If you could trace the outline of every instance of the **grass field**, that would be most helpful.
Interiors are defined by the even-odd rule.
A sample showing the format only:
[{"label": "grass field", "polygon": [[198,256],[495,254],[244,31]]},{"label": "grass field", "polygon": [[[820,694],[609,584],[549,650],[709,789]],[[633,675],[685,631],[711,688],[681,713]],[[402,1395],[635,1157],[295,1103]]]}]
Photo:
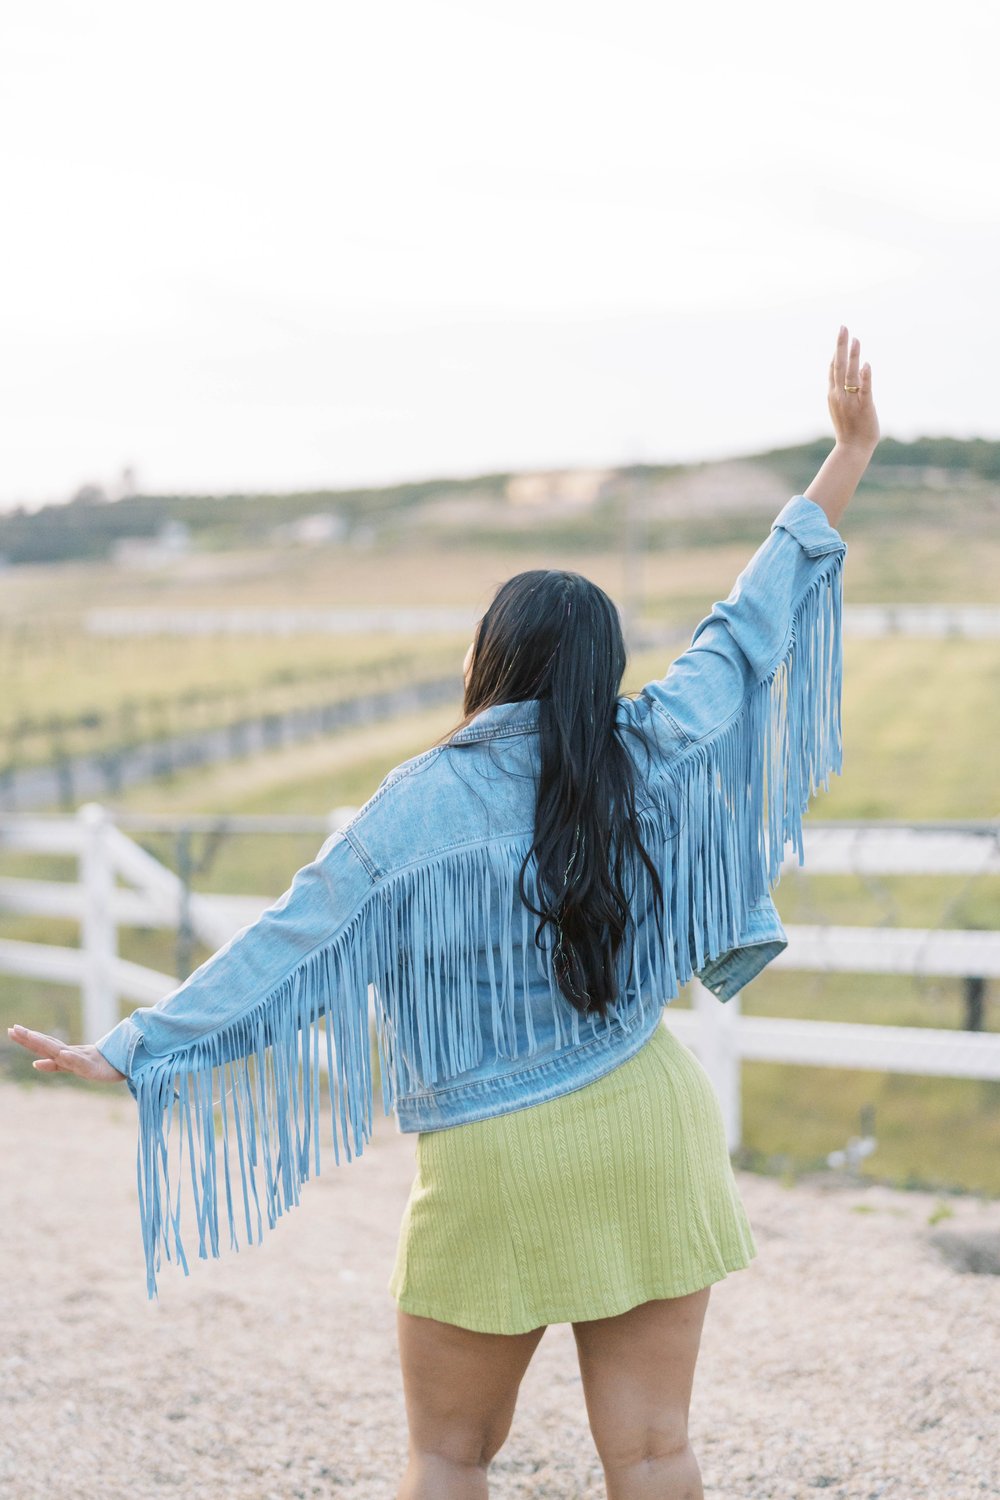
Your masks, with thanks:
[{"label": "grass field", "polygon": [[[470,543],[460,532],[446,545],[432,545],[420,534],[360,552],[335,546],[196,555],[145,576],[99,562],[8,569],[0,593],[0,745],[12,722],[28,717],[109,715],[151,699],[181,702],[185,716],[206,714],[239,699],[287,704],[334,690],[355,691],[359,677],[380,670],[436,674],[451,663],[457,674],[468,640],[460,633],[425,638],[321,636],[116,639],[85,634],[85,613],[95,607],[235,608],[254,607],[448,606],[466,608],[474,620],[485,608],[498,584],[515,572],[533,567],[561,567],[584,572],[622,604],[626,598],[624,561],[612,545],[597,552],[575,548],[571,532],[559,545],[512,534],[503,552]],[[1000,525],[984,499],[974,506],[933,495],[942,523],[933,525],[926,501],[879,493],[857,498],[841,526],[849,549],[845,570],[845,602],[996,602],[1000,567]],[[766,511],[716,519],[718,535],[702,520],[697,543],[669,522],[656,547],[643,550],[637,569],[643,623],[695,624],[715,599],[725,597],[742,566],[765,536],[780,499]]]},{"label": "grass field", "polygon": [[0,762],[19,767],[47,763],[62,755],[105,753],[166,736],[224,727],[250,718],[287,713],[301,707],[324,705],[454,672],[465,650],[452,636],[430,636],[416,644],[394,633],[362,638],[302,637],[294,647],[281,638],[227,636],[205,640],[94,638],[70,629],[52,629],[31,637],[29,646],[8,648],[2,674],[6,689],[0,704]]},{"label": "grass field", "polygon": [[[430,676],[454,663],[455,704],[387,724],[130,790],[113,805],[138,812],[323,813],[338,805],[361,805],[395,764],[425,749],[460,717],[459,671],[466,640],[356,642],[314,638],[292,642],[127,643],[120,655],[79,637],[82,611],[92,603],[247,604],[464,604],[481,611],[501,578],[532,565],[577,567],[621,598],[621,564],[614,556],[531,548],[502,556],[458,547],[406,556],[392,549],[348,558],[321,548],[266,570],[251,559],[199,578],[141,581],[100,565],[15,569],[0,606],[0,634],[21,644],[19,711],[101,703],[108,708],[152,683],[163,694],[217,687],[236,678],[261,691],[290,664],[360,676],[395,652],[407,670]],[[981,819],[1000,817],[1000,790],[995,747],[1000,741],[1000,641],[845,640],[844,774],[813,802],[814,818]],[[813,1167],[860,1129],[861,1108],[873,1105],[878,1149],[862,1166],[863,1175],[897,1183],[1000,1192],[1000,1085],[875,1072],[744,1064],[744,1159],[748,1165],[792,1172]],[[894,530],[886,513],[850,533],[845,602],[995,599],[1000,541],[970,513],[955,530],[931,524],[923,504],[916,519]],[[796,872],[781,879],[776,899],[784,921],[992,928],[1000,925],[1000,881],[988,880],[820,878]],[[744,1012],[950,1027],[962,1024],[959,981],[767,972],[742,993]],[[692,623],[727,592],[750,552],[744,543],[651,552],[641,563],[645,618]],[[226,839],[195,881],[196,888],[278,895],[323,841],[320,834]],[[64,987],[4,978],[0,988],[2,1021],[24,1020],[78,1039],[79,998]],[[172,934],[124,931],[122,954],[167,972],[175,972]],[[73,923],[0,915],[0,936],[74,944]],[[73,878],[72,861],[0,855],[0,873]],[[646,652],[633,658],[623,688],[630,692],[666,670],[668,656]],[[140,842],[170,865],[177,854],[171,835],[142,833]],[[987,1006],[987,1027],[1000,1030],[1000,1008],[995,993]],[[34,1078],[8,1049],[6,1066]]]}]

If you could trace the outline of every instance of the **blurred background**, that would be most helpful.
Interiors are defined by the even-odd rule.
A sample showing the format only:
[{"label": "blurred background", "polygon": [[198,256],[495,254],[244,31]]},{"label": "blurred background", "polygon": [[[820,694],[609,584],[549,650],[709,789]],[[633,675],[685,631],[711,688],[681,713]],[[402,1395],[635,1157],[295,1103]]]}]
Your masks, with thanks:
[{"label": "blurred background", "polygon": [[[1000,444],[995,353],[1000,337],[995,6],[955,0],[944,32],[901,3],[703,8],[565,3],[175,4],[168,8],[42,0],[0,18],[0,112],[4,134],[0,397],[0,1014],[79,1042],[167,990],[289,885],[294,872],[397,763],[434,743],[461,715],[461,663],[475,623],[502,579],[531,566],[579,569],[619,601],[632,650],[625,692],[661,675],[829,450],[826,368],[842,321],[871,360],[884,440],[846,517],[844,771],[812,804],[815,860],[784,872],[776,895],[791,950],[739,997],[739,1016],[900,1027],[899,1040],[825,1032],[803,1052],[720,1064],[736,1160],[784,1176],[845,1171],[900,1186],[1000,1193],[1000,764]],[[48,1087],[3,1035],[0,1067],[25,1086]]]}]

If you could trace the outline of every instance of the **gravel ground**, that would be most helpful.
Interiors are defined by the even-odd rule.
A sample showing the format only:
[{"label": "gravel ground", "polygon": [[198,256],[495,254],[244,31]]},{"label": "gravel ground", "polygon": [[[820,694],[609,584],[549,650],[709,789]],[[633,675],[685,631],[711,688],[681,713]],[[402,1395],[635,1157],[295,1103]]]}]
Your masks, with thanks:
[{"label": "gravel ground", "polygon": [[[134,1107],[129,1096],[54,1081],[0,1084],[3,1166],[0,1182],[0,1380],[5,1416],[0,1432],[0,1494],[12,1500],[153,1500],[272,1500],[327,1496],[391,1500],[406,1457],[405,1417],[395,1343],[395,1306],[386,1287],[414,1164],[415,1140],[379,1114],[376,1135],[360,1160],[325,1170],[305,1188],[302,1204],[256,1247],[193,1266],[190,1278],[165,1265],[158,1304],[146,1301],[134,1192]],[[737,1176],[761,1251],[755,1262],[713,1287],[694,1387],[690,1428],[710,1500],[800,1500],[822,1489],[832,1500],[971,1500],[1000,1495],[1000,1277],[953,1270],[930,1239],[938,1195],[815,1183],[790,1186],[742,1172]],[[499,1499],[599,1500],[605,1493],[586,1417],[569,1324],[548,1329],[525,1376],[511,1434],[491,1468],[491,1493]],[[1000,1233],[1000,1201],[949,1197],[947,1231]]]}]

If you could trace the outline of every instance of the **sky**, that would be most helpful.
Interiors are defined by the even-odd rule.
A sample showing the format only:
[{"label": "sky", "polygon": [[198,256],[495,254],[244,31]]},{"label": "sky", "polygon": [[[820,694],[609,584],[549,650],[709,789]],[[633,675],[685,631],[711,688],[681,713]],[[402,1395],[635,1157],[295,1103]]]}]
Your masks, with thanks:
[{"label": "sky", "polygon": [[85,482],[113,490],[125,465],[146,493],[334,487],[497,470],[721,458],[829,433],[826,370],[840,322],[863,340],[884,435],[1000,436],[998,388],[1000,225],[1000,8],[990,0],[958,0],[934,9],[893,0],[840,0],[831,8],[775,0],[682,7],[636,0],[365,0],[365,4],[199,0],[152,7],[129,0],[35,0],[0,11],[0,401],[0,509],[67,499]]}]

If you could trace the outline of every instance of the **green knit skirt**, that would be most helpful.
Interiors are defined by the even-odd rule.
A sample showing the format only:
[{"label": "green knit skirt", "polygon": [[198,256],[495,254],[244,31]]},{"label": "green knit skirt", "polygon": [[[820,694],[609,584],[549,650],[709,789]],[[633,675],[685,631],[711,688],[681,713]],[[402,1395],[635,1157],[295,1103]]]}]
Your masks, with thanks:
[{"label": "green knit skirt", "polygon": [[543,1325],[615,1316],[646,1300],[679,1296],[703,1288],[748,1265],[758,1251],[733,1173],[718,1098],[702,1064],[662,1021],[637,1053],[593,1082],[554,1099],[487,1119],[416,1134],[416,1175],[403,1214],[389,1290],[402,1310],[483,1332],[520,1333]]}]

